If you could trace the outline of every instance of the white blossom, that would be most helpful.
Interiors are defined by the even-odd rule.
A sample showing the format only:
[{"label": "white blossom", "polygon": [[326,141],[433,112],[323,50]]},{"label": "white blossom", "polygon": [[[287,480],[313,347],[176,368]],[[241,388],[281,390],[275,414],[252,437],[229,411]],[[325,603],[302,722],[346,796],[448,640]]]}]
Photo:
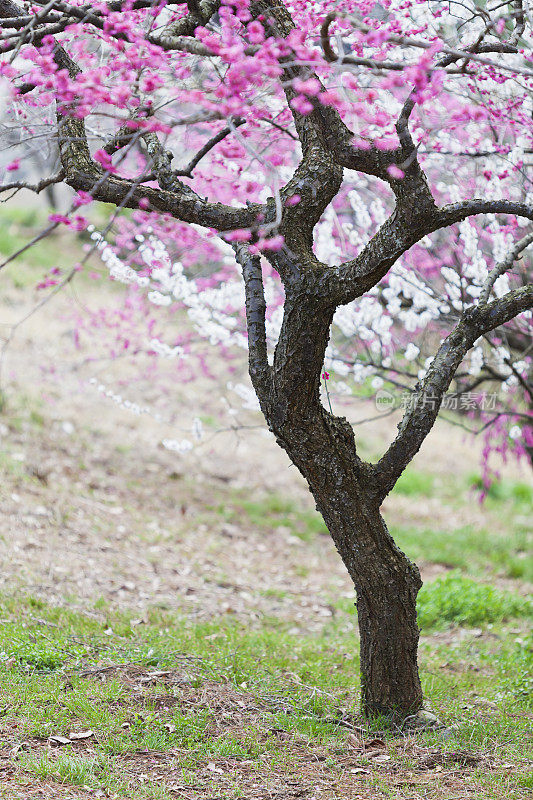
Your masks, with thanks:
[{"label": "white blossom", "polygon": [[179,346],[170,347],[170,346],[156,338],[152,338],[149,343],[149,348],[161,356],[168,358],[184,358],[186,355],[183,348]]},{"label": "white blossom", "polygon": [[191,441],[187,439],[178,440],[172,439],[163,439],[161,443],[167,449],[176,452],[181,453],[185,453],[190,451],[193,449],[193,445]]},{"label": "white blossom", "polygon": [[416,359],[420,351],[418,347],[412,343],[409,343],[406,348],[404,354],[404,358],[408,361],[412,361]]},{"label": "white blossom", "polygon": [[249,410],[260,410],[259,402],[253,389],[242,383],[234,384],[228,381],[227,388],[235,392],[243,401],[242,408]]},{"label": "white blossom", "polygon": [[170,295],[165,295],[158,291],[150,291],[147,296],[149,301],[156,305],[165,306],[170,305],[172,301]]},{"label": "white blossom", "polygon": [[480,373],[484,363],[483,349],[480,346],[474,347],[470,354],[470,364],[468,368],[468,373],[473,376],[478,376]]}]

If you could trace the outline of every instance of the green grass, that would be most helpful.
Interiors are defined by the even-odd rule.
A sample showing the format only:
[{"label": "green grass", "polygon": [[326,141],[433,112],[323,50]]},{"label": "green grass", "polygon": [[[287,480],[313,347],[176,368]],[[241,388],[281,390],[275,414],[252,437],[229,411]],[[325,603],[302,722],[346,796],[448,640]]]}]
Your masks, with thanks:
[{"label": "green grass", "polygon": [[[477,626],[517,618],[527,618],[533,616],[533,604],[528,600],[510,591],[500,591],[487,584],[478,582],[453,571],[446,574],[429,583],[424,584],[418,595],[417,608],[418,622],[423,632],[441,629],[450,625]],[[348,614],[356,614],[354,603],[350,598],[343,598],[333,604],[341,611]]]},{"label": "green grass", "polygon": [[[246,771],[262,787],[271,775],[285,775],[297,783],[309,763],[320,763],[329,779],[344,774],[347,730],[334,722],[340,716],[359,723],[358,645],[353,600],[329,596],[334,613],[315,631],[295,630],[295,622],[262,615],[250,625],[225,615],[201,622],[159,608],[148,611],[146,625],[130,625],[139,612],[119,612],[104,598],[80,614],[76,597],[64,597],[62,607],[49,606],[41,597],[4,597],[0,602],[0,746],[30,741],[30,752],[21,751],[15,762],[17,774],[50,784],[62,783],[133,800],[175,798],[171,785],[190,787],[194,797],[246,798],[250,794],[242,782]],[[464,796],[490,800],[526,797],[532,778],[525,761],[533,686],[532,639],[525,632],[532,611],[517,581],[506,592],[492,586],[495,574],[517,579],[532,578],[528,519],[531,489],[523,483],[506,481],[488,494],[483,528],[461,524],[461,509],[475,501],[465,476],[431,476],[408,469],[394,491],[416,505],[435,495],[449,508],[450,522],[440,515],[438,525],[389,526],[398,543],[414,560],[452,567],[453,571],[422,587],[419,597],[421,679],[429,704],[452,729],[444,740],[439,732],[420,734],[417,744],[451,751],[474,750],[514,765],[512,770],[460,768],[457,781],[468,775]],[[209,522],[224,520],[260,531],[265,540],[279,528],[307,543],[293,574],[307,579],[316,567],[304,554],[322,552],[324,527],[317,514],[280,495],[251,496],[224,488],[204,513]],[[372,770],[364,779],[367,790],[379,797],[399,797],[397,778],[416,771],[416,758],[393,751],[396,741],[379,720],[369,727],[387,740],[395,770],[381,772],[362,759],[355,763]],[[26,434],[43,426],[40,405],[27,401],[16,407],[10,402],[9,427]],[[20,449],[0,454],[0,467],[8,485],[35,480],[13,456]],[[49,750],[47,737],[90,729],[95,734],[85,742]],[[172,779],[158,776],[153,765],[140,768],[148,775],[141,780],[127,766],[143,754],[172,771]],[[441,800],[453,796],[439,773],[430,773],[432,796]],[[256,589],[258,595],[290,602],[291,591],[266,584]],[[157,670],[173,670],[181,680],[167,683],[163,676],[145,684],[140,679]],[[129,666],[127,670],[83,674],[112,664]],[[405,796],[414,792],[406,776]],[[224,771],[210,774],[208,764]]]},{"label": "green grass", "polygon": [[230,522],[238,522],[242,525],[246,524],[262,530],[270,530],[282,527],[288,529],[291,534],[307,542],[311,541],[317,535],[327,534],[327,530],[322,519],[317,512],[304,510],[293,501],[275,494],[271,494],[259,500],[250,500],[246,498],[239,492],[233,492],[230,503],[226,497],[225,502],[210,507],[218,517]]},{"label": "green grass", "polygon": [[418,597],[418,621],[422,629],[441,627],[451,623],[462,625],[477,625],[498,622],[515,617],[531,617],[533,606],[529,601],[510,592],[500,591],[487,584],[481,584],[459,574],[451,572],[422,587]]},{"label": "green grass", "polygon": [[499,530],[493,531],[477,528],[471,525],[458,527],[452,532],[437,528],[418,528],[399,526],[391,526],[391,533],[400,547],[415,562],[429,562],[463,570],[467,572],[482,575],[492,571],[510,577],[533,581],[533,567],[531,531],[517,523],[509,526],[508,534],[503,536]]},{"label": "green grass", "polygon": [[66,752],[61,752],[55,757],[48,753],[42,753],[38,755],[32,755],[22,758],[22,764],[28,771],[45,780],[50,778],[58,780],[62,783],[66,783],[80,786],[94,784],[97,770],[97,760],[93,758],[85,758]]},{"label": "green grass", "polygon": [[[86,234],[74,235],[70,232],[65,232],[60,226],[23,252],[2,270],[4,282],[7,278],[16,289],[33,289],[50,269],[58,267],[66,274],[84,255],[83,241],[89,241]],[[51,224],[48,218],[52,210],[36,205],[12,205],[0,207],[0,263],[13,255],[20,249],[29,243]],[[103,204],[95,204],[91,209],[91,216],[96,221],[105,219],[101,208]],[[82,272],[76,280],[84,280]]]},{"label": "green grass", "polygon": [[[413,561],[434,563],[480,575],[492,572],[511,578],[521,579],[533,582],[533,567],[531,526],[526,522],[533,500],[533,490],[524,483],[508,481],[495,485],[485,504],[488,526],[492,517],[495,521],[494,530],[468,525],[455,526],[452,531],[439,526],[433,528],[390,525],[390,531],[398,545]],[[307,542],[327,533],[323,521],[317,512],[303,509],[294,501],[276,494],[271,494],[251,501],[243,492],[226,492],[224,501],[210,506],[208,511],[219,519],[268,532],[280,528]],[[472,497],[472,480],[465,484],[453,476],[443,479],[408,468],[400,478],[392,493],[412,498],[413,503],[423,502],[423,498],[437,494],[450,503],[450,520],[460,516],[460,508],[477,501]],[[508,521],[506,534],[502,536],[500,519]]]},{"label": "green grass", "polygon": [[[496,480],[490,486],[487,493],[487,497],[489,501],[503,501],[510,500],[516,503],[531,506],[533,503],[533,487],[520,481],[504,480]],[[483,489],[483,482],[481,476],[477,474],[472,474],[468,479],[471,486],[479,490]]]},{"label": "green grass", "polygon": [[393,493],[409,496],[422,496],[429,497],[434,494],[435,482],[435,477],[427,473],[422,473],[408,467],[400,477],[394,488]]},{"label": "green grass", "polygon": [[[42,778],[50,778],[76,784],[105,786],[109,791],[126,790],[119,766],[113,766],[113,759],[143,751],[183,750],[180,768],[193,771],[219,759],[278,759],[283,755],[278,738],[258,734],[257,726],[282,729],[321,743],[339,739],[339,728],[323,721],[324,714],[333,713],[334,702],[301,687],[300,682],[351,692],[354,680],[352,669],[346,670],[343,681],[324,680],[326,663],[329,669],[338,658],[329,635],[302,638],[291,635],[274,621],[253,633],[238,625],[216,623],[193,625],[184,619],[159,612],[152,612],[140,638],[123,615],[76,614],[67,609],[48,608],[30,598],[24,601],[6,600],[2,608],[0,685],[4,706],[0,729],[4,733],[16,726],[18,735],[27,738],[66,735],[72,730],[93,729],[96,755],[88,760],[67,749],[57,759],[55,754],[30,754],[22,760],[23,767]],[[205,707],[179,708],[171,704],[163,711],[154,698],[176,697],[174,689],[162,683],[145,689],[142,703],[132,682],[117,677],[105,682],[79,674],[82,670],[97,664],[136,662],[134,668],[145,673],[155,668],[184,670],[188,685],[201,691],[204,684],[232,688],[248,702],[250,692],[260,700],[273,693],[259,719],[250,720],[237,731],[220,729],[218,712],[207,699]],[[298,676],[298,682],[283,680],[284,673]],[[102,632],[108,625],[114,630],[111,638]],[[221,634],[216,640],[205,640],[214,632]],[[280,701],[290,709],[288,713],[279,710]]]},{"label": "green grass", "polygon": [[[100,604],[84,615],[67,608],[51,607],[36,598],[5,598],[0,608],[0,739],[12,736],[35,743],[30,752],[21,752],[18,767],[39,778],[122,793],[131,798],[172,798],[163,780],[148,780],[142,784],[123,769],[139,753],[165,753],[181,772],[180,784],[189,779],[194,785],[209,763],[254,764],[253,770],[297,770],[298,751],[325,747],[331,770],[336,771],[336,753],[344,753],[346,730],[333,722],[341,715],[358,716],[357,640],[349,616],[340,610],[319,634],[291,634],[289,625],[267,617],[256,631],[232,620],[197,623],[160,610],[149,612],[147,625],[131,628],[129,614],[114,614]],[[501,623],[509,615],[520,615],[527,611],[524,600],[451,574],[421,591],[420,615],[423,625],[492,625],[490,636],[467,635],[444,645],[438,638],[421,640],[421,674],[426,693],[437,712],[456,727],[444,747],[491,750],[497,741],[499,758],[515,759],[526,735],[531,697],[532,642]],[[51,736],[92,729],[87,751],[75,743],[51,752],[36,745]],[[174,670],[181,681],[166,684],[164,676],[144,685],[138,681],[155,670]],[[87,674],[86,670],[121,664],[130,666],[126,670]],[[422,743],[444,746],[437,733],[423,734]],[[514,782],[527,787],[528,775],[517,768]],[[497,778],[481,774],[475,778],[482,785]]]},{"label": "green grass", "polygon": [[[55,267],[68,267],[74,264],[63,264],[63,249],[58,243],[58,235],[54,233],[32,246],[5,268],[4,277],[8,277],[16,288],[30,288],[36,285],[44,272]],[[22,247],[27,244],[48,225],[47,212],[37,207],[26,208],[9,206],[0,209],[0,261],[12,255]]]}]

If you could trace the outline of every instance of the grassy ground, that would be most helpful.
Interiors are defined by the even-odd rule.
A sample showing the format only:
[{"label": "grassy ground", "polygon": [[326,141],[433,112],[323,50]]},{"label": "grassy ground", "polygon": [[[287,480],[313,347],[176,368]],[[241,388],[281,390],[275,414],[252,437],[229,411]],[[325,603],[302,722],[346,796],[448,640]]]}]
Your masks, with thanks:
[{"label": "grassy ground", "polygon": [[[477,479],[479,448],[456,429],[440,424],[384,505],[385,516],[398,543],[420,566],[425,583],[419,598],[421,676],[427,700],[446,727],[414,736],[363,721],[358,714],[358,644],[353,589],[299,476],[276,445],[259,430],[215,435],[214,393],[197,383],[167,396],[169,425],[119,409],[89,387],[92,376],[141,404],[146,398],[130,384],[120,387],[123,366],[91,365],[84,350],[71,354],[71,295],[46,305],[17,332],[6,354],[0,424],[0,792],[2,800],[110,798],[306,800],[462,800],[527,798],[533,789],[531,742],[531,528],[532,489],[529,474],[508,465],[482,508],[471,490]],[[39,272],[55,266],[57,244],[9,270],[1,320],[25,316],[27,292]],[[199,413],[210,432],[203,449],[180,457],[157,444]],[[394,435],[396,419],[389,417],[356,432],[360,454],[374,458]],[[27,211],[0,234],[0,251],[8,249],[34,221]],[[86,304],[104,290],[86,282],[77,291]],[[355,412],[369,417],[368,399]]]},{"label": "grassy ground", "polygon": [[[46,786],[51,798],[56,784],[79,788],[69,796],[113,796],[133,798],[268,797],[525,797],[532,784],[525,745],[530,727],[528,677],[531,659],[522,621],[493,624],[487,630],[447,629],[441,617],[439,634],[429,625],[434,605],[447,608],[441,583],[429,586],[421,603],[426,632],[422,645],[422,679],[433,706],[449,727],[441,731],[404,737],[399,731],[387,731],[378,720],[371,728],[358,717],[353,623],[348,615],[338,612],[318,636],[295,635],[275,618],[265,618],[257,631],[227,620],[198,624],[169,612],[151,611],[142,620],[101,606],[81,613],[50,606],[35,598],[4,599],[1,611],[3,619],[1,750],[5,797],[18,797],[16,786]],[[479,623],[481,594],[463,579],[469,591],[456,601],[456,611],[466,624]],[[526,612],[523,602],[502,593],[489,616],[499,618]],[[486,611],[491,599],[484,595]]]},{"label": "grassy ground", "polygon": [[[357,633],[352,591],[318,517],[305,502],[278,491],[255,491],[253,487],[167,475],[164,481],[133,448],[120,447],[102,464],[94,430],[88,429],[75,444],[29,401],[6,409],[3,417],[9,424],[1,467],[5,517],[3,576],[8,576],[0,606],[0,798],[31,798],[240,798],[436,798],[526,798],[533,787],[530,756],[532,643],[529,623],[527,518],[532,495],[527,483],[506,479],[471,523],[452,528],[472,505],[468,476],[408,472],[390,500],[391,529],[402,546],[420,562],[427,581],[419,597],[421,673],[426,697],[446,728],[413,736],[359,718]],[[37,445],[55,464],[52,478],[35,475]],[[97,581],[112,562],[125,590],[117,589],[112,577]],[[75,481],[78,447],[89,480]],[[159,582],[151,595],[146,573],[150,565],[158,570]],[[188,574],[189,584],[171,584],[175,571]],[[33,458],[19,459],[31,439]],[[104,494],[99,494],[103,471],[108,476]],[[427,515],[441,521],[429,526]]]}]

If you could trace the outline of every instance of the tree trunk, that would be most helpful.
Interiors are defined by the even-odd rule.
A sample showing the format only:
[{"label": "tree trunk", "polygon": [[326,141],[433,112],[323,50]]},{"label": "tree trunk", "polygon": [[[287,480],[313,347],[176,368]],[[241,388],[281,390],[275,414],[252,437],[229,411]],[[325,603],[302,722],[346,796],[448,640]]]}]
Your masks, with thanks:
[{"label": "tree trunk", "polygon": [[417,664],[417,650],[419,634],[416,617],[416,596],[421,583],[415,567],[411,574],[407,573],[405,579],[399,578],[396,584],[392,581],[373,588],[371,593],[358,593],[357,603],[359,627],[361,642],[360,647],[362,692],[362,709],[367,716],[386,715],[397,720],[421,710],[423,699]]},{"label": "tree trunk", "polygon": [[417,664],[417,650],[419,635],[416,616],[416,599],[421,583],[419,571],[396,546],[365,484],[366,480],[355,450],[352,429],[345,420],[334,418],[321,408],[319,416],[303,433],[301,423],[289,435],[286,427],[283,445],[306,479],[338,551],[353,581],[357,594],[357,606],[360,636],[362,710],[367,716],[385,715],[393,719],[401,719],[420,710],[423,699]]},{"label": "tree trunk", "polygon": [[416,597],[421,584],[419,571],[396,546],[379,512],[379,504],[374,491],[372,467],[357,456],[352,427],[348,422],[327,412],[319,400],[320,377],[333,311],[314,301],[312,295],[287,297],[283,326],[276,349],[271,381],[258,374],[254,360],[250,358],[250,373],[269,427],[306,480],[338,551],[356,588],[361,646],[362,711],[369,716],[384,715],[396,720],[415,713],[422,707],[422,693],[417,666],[418,629],[416,619]]}]

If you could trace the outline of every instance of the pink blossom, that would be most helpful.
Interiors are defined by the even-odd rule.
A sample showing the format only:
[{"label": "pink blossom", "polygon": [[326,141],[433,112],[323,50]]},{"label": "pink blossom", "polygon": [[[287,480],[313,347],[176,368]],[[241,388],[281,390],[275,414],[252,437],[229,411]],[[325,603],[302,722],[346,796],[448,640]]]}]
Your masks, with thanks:
[{"label": "pink blossom", "polygon": [[260,22],[256,21],[248,23],[247,29],[248,37],[249,41],[253,44],[261,44],[264,40],[264,29]]},{"label": "pink blossom", "polygon": [[116,172],[116,168],[113,166],[111,157],[106,151],[102,149],[98,149],[94,154],[94,159],[101,164],[105,171],[112,173]]},{"label": "pink blossom", "polygon": [[391,164],[387,169],[388,174],[393,178],[397,180],[400,180],[405,177],[404,171],[395,164]]},{"label": "pink blossom", "polygon": [[310,96],[314,96],[318,95],[321,89],[320,82],[315,78],[310,78],[306,80],[294,79],[293,86],[296,92]]},{"label": "pink blossom", "polygon": [[48,219],[52,222],[60,224],[64,224],[69,225],[70,221],[68,217],[57,213],[53,213],[49,215]]},{"label": "pink blossom", "polygon": [[[462,75],[436,65],[445,46],[471,46],[471,26],[458,26],[454,8],[430,8],[421,0],[383,0],[378,20],[375,0],[342,0],[337,4],[293,0],[286,6],[295,23],[287,36],[280,36],[270,22],[268,8],[252,19],[249,0],[222,0],[216,24],[205,20],[182,44],[199,45],[217,58],[206,58],[158,44],[159,33],[188,14],[186,3],[155,2],[150,8],[139,8],[130,0],[113,12],[105,0],[90,5],[104,25],[85,20],[70,21],[61,34],[26,40],[12,60],[16,38],[5,39],[0,76],[7,100],[5,124],[32,141],[56,140],[58,123],[71,118],[85,123],[94,163],[103,169],[95,178],[95,197],[110,174],[120,173],[120,181],[106,183],[130,210],[115,222],[107,244],[84,235],[84,252],[97,250],[113,280],[125,283],[117,305],[92,312],[76,329],[97,336],[108,354],[149,353],[154,374],[159,356],[150,344],[153,337],[177,347],[174,334],[166,341],[163,331],[175,330],[166,314],[198,312],[198,318],[219,320],[210,331],[181,336],[179,343],[192,359],[175,370],[183,381],[208,368],[197,353],[212,336],[222,358],[234,369],[234,344],[242,348],[246,340],[241,274],[220,242],[247,242],[252,253],[263,254],[262,267],[269,291],[267,317],[275,336],[284,296],[276,266],[290,258],[292,241],[284,247],[285,222],[308,211],[300,198],[318,190],[299,163],[308,155],[312,172],[316,131],[324,156],[329,148],[355,169],[346,169],[342,186],[322,214],[308,240],[318,261],[333,269],[357,259],[394,212],[393,194],[412,161],[401,151],[395,124],[408,96],[415,101],[408,125],[436,204],[443,207],[472,198],[498,196],[521,203],[527,190],[524,182],[533,135],[530,101],[530,75],[513,70],[531,68],[531,55],[520,39],[517,54],[489,53],[480,61],[472,59]],[[423,348],[446,337],[452,320],[477,301],[481,280],[504,255],[505,246],[523,235],[523,220],[510,214],[459,221],[451,236],[435,232],[428,241],[413,244],[383,277],[379,299],[371,292],[344,310],[332,327],[331,346],[340,357],[332,360],[342,372],[343,357],[354,380],[370,376],[356,366],[370,352],[391,363],[427,328],[428,335],[412,365],[414,382],[427,357]],[[180,178],[195,194],[178,191],[164,214],[157,181],[139,183],[140,176],[154,173],[144,134],[154,134],[162,148],[173,153],[172,169],[179,170],[235,117],[244,121],[204,154],[189,177]],[[337,54],[402,63],[401,70],[371,69],[326,61],[319,37],[324,18],[334,6],[339,15],[331,24],[331,45]],[[215,231],[216,212],[207,218],[207,227],[192,226],[171,216],[195,216],[219,203],[234,210],[257,204],[257,211],[237,230]],[[87,230],[87,220],[77,212],[92,200],[89,180],[74,196],[69,214],[51,214],[49,222],[64,225],[73,233]],[[503,420],[489,430],[488,452],[518,453],[526,434],[508,443],[510,426]],[[101,144],[122,128],[139,134],[111,158]],[[496,9],[488,37],[507,37],[508,14]],[[77,75],[55,61],[59,41],[79,68]],[[504,381],[506,408],[521,407],[517,387]],[[13,149],[5,159],[8,174],[26,166]],[[151,299],[167,302],[175,276],[177,298],[155,315]],[[515,269],[498,283],[515,289],[521,271]],[[61,274],[53,269],[42,281],[43,288],[55,285]],[[531,320],[526,314],[515,322],[521,336]],[[524,359],[516,368],[520,375],[531,369]],[[465,357],[465,373],[478,367]],[[441,41],[447,30],[454,30],[453,40]],[[500,336],[495,348],[504,348],[506,337]],[[18,147],[19,137],[5,137]]]},{"label": "pink blossom", "polygon": [[246,229],[236,229],[225,234],[225,238],[228,242],[237,241],[249,241],[251,238],[251,231]]},{"label": "pink blossom", "polygon": [[278,251],[283,247],[284,243],[284,237],[281,235],[276,235],[269,238],[261,238],[258,240],[256,245],[250,248],[252,252],[259,253],[263,251]]},{"label": "pink blossom", "polygon": [[291,107],[296,111],[303,115],[307,115],[313,111],[313,106],[311,102],[307,99],[305,95],[299,94],[294,97],[290,102]]},{"label": "pink blossom", "polygon": [[296,205],[300,203],[301,199],[300,195],[296,194],[294,194],[286,199],[285,204],[286,207],[291,207]]},{"label": "pink blossom", "polygon": [[49,277],[47,277],[42,281],[38,283],[36,287],[38,290],[42,290],[50,287],[58,285],[59,281],[57,279],[53,279]]},{"label": "pink blossom", "polygon": [[73,200],[74,207],[76,208],[85,205],[90,204],[93,200],[92,196],[88,193],[82,190],[79,190]]},{"label": "pink blossom", "polygon": [[69,226],[74,230],[80,232],[86,229],[88,225],[88,220],[84,217],[80,215],[75,215],[71,221],[70,219]]}]

